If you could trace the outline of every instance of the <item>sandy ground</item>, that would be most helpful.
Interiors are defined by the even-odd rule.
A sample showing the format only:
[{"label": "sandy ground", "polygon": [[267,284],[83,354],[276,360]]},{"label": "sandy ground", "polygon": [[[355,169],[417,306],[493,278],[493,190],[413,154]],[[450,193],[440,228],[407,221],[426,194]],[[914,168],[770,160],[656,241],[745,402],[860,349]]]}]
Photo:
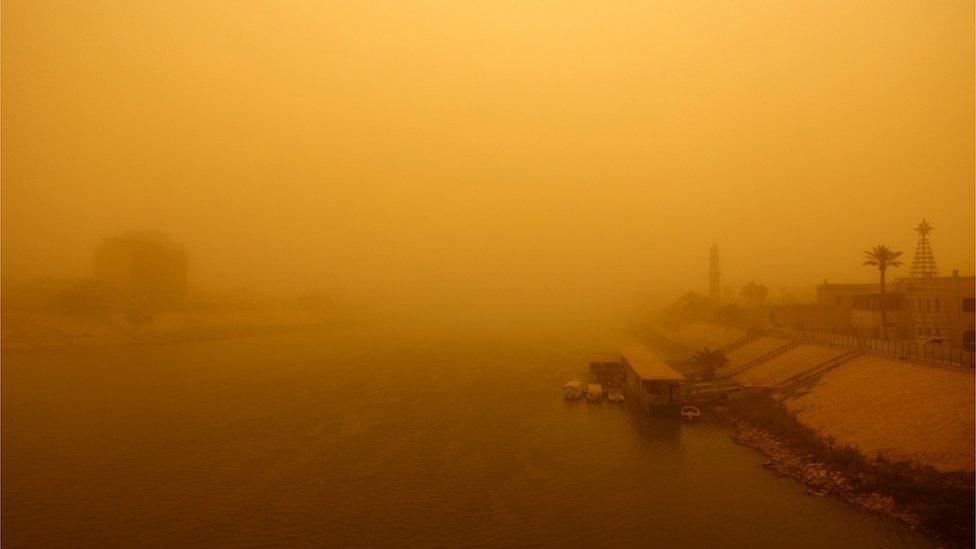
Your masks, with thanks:
[{"label": "sandy ground", "polygon": [[761,337],[726,353],[729,363],[724,367],[718,370],[718,374],[722,375],[723,372],[736,370],[745,364],[776,350],[791,345],[790,341],[782,339],[770,337]]},{"label": "sandy ground", "polygon": [[792,348],[740,373],[733,378],[737,381],[748,384],[773,385],[783,383],[797,376],[850,352],[850,349],[824,347],[804,344]]},{"label": "sandy ground", "polygon": [[974,425],[974,374],[970,371],[953,370],[871,356],[863,356],[852,359],[827,372],[809,392],[786,400],[786,404],[806,424],[842,443],[853,444],[868,456],[880,454],[893,461],[909,460],[927,464],[944,471],[974,469],[974,439],[976,432]]}]

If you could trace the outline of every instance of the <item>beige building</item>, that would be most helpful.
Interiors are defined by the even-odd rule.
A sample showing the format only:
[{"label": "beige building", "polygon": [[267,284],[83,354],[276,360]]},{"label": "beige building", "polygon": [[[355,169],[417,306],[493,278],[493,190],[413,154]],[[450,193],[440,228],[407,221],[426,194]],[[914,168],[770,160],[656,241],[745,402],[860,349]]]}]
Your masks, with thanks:
[{"label": "beige building", "polygon": [[[884,297],[889,339],[910,339],[941,344],[953,348],[974,348],[974,295],[976,291],[976,277],[954,274],[950,277],[931,277],[924,286],[924,291],[907,279],[893,281]],[[771,319],[774,325],[801,329],[833,332],[868,338],[881,338],[881,297],[878,284],[825,284],[818,287],[817,303],[811,304],[777,306],[773,308]]]},{"label": "beige building", "polygon": [[945,319],[945,327],[944,340],[949,346],[965,348],[975,351],[974,334],[976,327],[976,313],[974,313],[974,304],[976,304],[976,276],[960,276],[955,271],[951,277],[942,277],[941,284],[943,292]]},{"label": "beige building", "polygon": [[[907,299],[906,294],[900,292],[896,293],[856,295],[852,297],[852,305],[850,316],[851,333],[860,337],[873,338],[882,338],[882,316],[884,316],[887,323],[887,335],[889,339],[906,339],[912,337],[912,316],[906,305]],[[886,313],[882,315],[882,301]]]},{"label": "beige building", "polygon": [[772,307],[771,320],[774,325],[793,327],[799,329],[825,331],[848,334],[853,334],[852,315],[855,297],[877,293],[881,290],[879,284],[833,284],[825,282],[816,289],[816,304],[791,304]]}]

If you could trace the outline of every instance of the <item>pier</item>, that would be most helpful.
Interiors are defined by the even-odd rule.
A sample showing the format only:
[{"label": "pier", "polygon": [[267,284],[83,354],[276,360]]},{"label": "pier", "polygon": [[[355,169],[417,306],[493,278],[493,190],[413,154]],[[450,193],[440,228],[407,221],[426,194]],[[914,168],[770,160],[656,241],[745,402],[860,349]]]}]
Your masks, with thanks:
[{"label": "pier", "polygon": [[607,388],[619,388],[624,390],[629,398],[636,402],[649,413],[662,408],[675,408],[686,403],[708,401],[727,398],[732,393],[752,388],[734,382],[700,383],[691,381],[648,350],[645,346],[638,344],[631,344],[620,347],[617,353],[606,353],[591,355],[589,362],[591,379]]}]

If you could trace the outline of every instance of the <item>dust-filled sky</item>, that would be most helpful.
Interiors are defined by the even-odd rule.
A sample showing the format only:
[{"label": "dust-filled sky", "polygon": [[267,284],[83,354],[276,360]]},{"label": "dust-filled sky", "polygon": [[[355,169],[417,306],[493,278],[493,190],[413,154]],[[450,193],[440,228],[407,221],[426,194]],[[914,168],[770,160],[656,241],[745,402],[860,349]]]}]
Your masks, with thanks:
[{"label": "dust-filled sky", "polygon": [[190,286],[285,295],[321,288],[418,308],[481,314],[561,314],[592,307],[612,310],[640,292],[668,298],[685,289],[707,290],[708,248],[715,239],[722,250],[723,285],[755,280],[774,288],[876,279],[861,263],[862,250],[882,242],[912,255],[915,224],[924,216],[933,223],[933,246],[942,271],[974,269],[974,9],[972,1],[671,1],[637,2],[495,1],[479,2],[169,1],[165,2],[5,0],[2,15],[3,274],[7,277],[91,276],[93,248],[101,238],[132,228],[166,231],[190,252]]}]

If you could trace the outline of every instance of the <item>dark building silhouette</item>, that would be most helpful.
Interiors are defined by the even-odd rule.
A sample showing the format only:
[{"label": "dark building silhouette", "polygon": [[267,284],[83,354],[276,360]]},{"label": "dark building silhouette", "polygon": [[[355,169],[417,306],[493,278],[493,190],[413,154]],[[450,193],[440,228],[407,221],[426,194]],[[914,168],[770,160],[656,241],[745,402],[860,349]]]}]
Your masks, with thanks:
[{"label": "dark building silhouette", "polygon": [[184,302],[187,286],[187,256],[182,246],[171,242],[166,234],[147,231],[128,231],[119,237],[107,238],[96,248],[95,267],[95,277],[106,286],[112,295],[112,300],[124,304],[137,304],[162,308],[178,307]]},{"label": "dark building silhouette", "polygon": [[720,271],[719,266],[719,250],[717,244],[712,244],[710,254],[710,267],[709,271],[710,285],[710,289],[709,296],[712,304],[717,305],[721,300]]}]

